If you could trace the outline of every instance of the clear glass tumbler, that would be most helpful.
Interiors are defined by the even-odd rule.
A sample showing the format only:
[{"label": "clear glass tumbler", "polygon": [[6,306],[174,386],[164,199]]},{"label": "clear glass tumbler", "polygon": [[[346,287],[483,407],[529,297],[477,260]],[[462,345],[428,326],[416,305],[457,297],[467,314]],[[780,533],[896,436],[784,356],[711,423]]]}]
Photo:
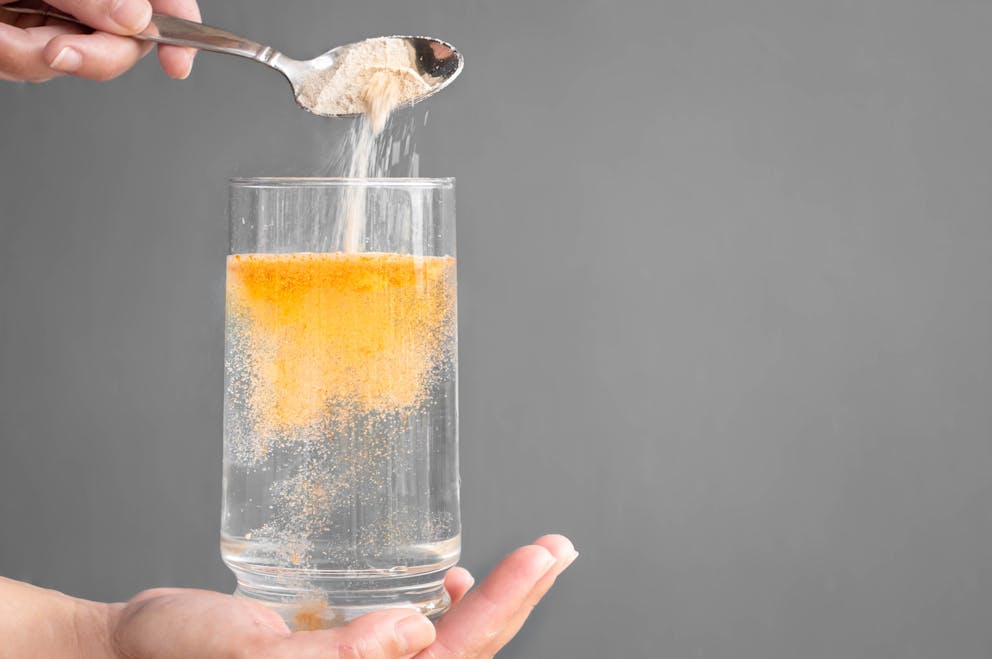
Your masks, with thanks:
[{"label": "clear glass tumbler", "polygon": [[432,617],[442,614],[450,604],[443,586],[444,575],[459,559],[460,535],[457,443],[457,367],[454,181],[450,179],[234,179],[230,191],[230,254],[227,262],[222,557],[238,579],[236,594],[266,603],[280,613],[294,629],[315,629],[342,623],[367,612],[388,607],[412,607]]}]

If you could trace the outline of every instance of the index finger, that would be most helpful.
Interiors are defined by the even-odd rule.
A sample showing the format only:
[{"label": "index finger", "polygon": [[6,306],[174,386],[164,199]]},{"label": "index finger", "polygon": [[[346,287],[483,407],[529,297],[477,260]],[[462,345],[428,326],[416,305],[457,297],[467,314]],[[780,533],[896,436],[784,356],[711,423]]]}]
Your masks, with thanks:
[{"label": "index finger", "polygon": [[556,557],[556,564],[538,582],[525,599],[524,604],[491,641],[488,647],[494,654],[514,637],[519,631],[536,605],[548,592],[559,575],[578,557],[578,553],[569,539],[561,535],[555,534],[549,534],[537,539],[533,544],[543,546]]},{"label": "index finger", "polygon": [[545,547],[538,545],[529,545],[516,550],[503,559],[485,580],[437,623],[437,637],[435,643],[418,655],[416,659],[449,659],[482,656],[494,639],[500,636],[503,629],[514,621],[519,610],[527,604],[528,597],[541,580],[556,564],[556,557]]},{"label": "index finger", "polygon": [[148,0],[47,0],[49,4],[75,17],[87,25],[98,30],[124,36],[136,34],[147,28],[152,14],[152,7]]}]

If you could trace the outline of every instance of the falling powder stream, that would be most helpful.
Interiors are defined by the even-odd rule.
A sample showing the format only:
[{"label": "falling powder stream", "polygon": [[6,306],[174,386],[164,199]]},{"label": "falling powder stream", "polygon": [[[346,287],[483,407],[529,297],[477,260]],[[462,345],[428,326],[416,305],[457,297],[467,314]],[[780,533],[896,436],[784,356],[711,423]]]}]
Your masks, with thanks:
[{"label": "falling powder stream", "polygon": [[[374,157],[378,139],[394,109],[407,100],[409,91],[404,88],[407,75],[394,69],[384,69],[376,72],[369,77],[362,90],[360,96],[366,116],[360,119],[356,135],[352,139],[352,151],[347,173],[349,178],[361,179],[381,177],[385,172],[390,163],[377,161]],[[356,186],[348,190],[340,221],[343,231],[342,251],[350,253],[361,251],[364,243],[366,216],[366,187]]]}]

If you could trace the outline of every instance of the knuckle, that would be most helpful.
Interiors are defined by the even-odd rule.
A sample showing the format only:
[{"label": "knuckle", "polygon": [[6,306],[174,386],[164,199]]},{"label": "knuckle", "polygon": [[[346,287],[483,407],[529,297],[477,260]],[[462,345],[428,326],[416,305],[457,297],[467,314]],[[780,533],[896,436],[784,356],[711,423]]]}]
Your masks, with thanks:
[{"label": "knuckle", "polygon": [[397,654],[387,652],[381,638],[377,636],[357,638],[344,644],[345,650],[343,654],[339,649],[339,659],[387,659]]},{"label": "knuckle", "polygon": [[352,642],[347,641],[339,643],[337,650],[337,659],[363,659],[364,655],[361,650],[358,644]]},{"label": "knuckle", "polygon": [[418,659],[458,659],[461,655],[451,650],[441,639],[437,639],[433,644],[417,655]]},{"label": "knuckle", "polygon": [[95,0],[81,1],[77,0],[73,5],[76,5],[75,9],[86,14],[91,17],[111,18],[111,13],[115,4],[115,0]]},{"label": "knuckle", "polygon": [[24,56],[18,53],[9,53],[0,48],[0,72],[16,80],[29,81],[33,81],[44,74],[44,70],[34,61],[36,58]]}]

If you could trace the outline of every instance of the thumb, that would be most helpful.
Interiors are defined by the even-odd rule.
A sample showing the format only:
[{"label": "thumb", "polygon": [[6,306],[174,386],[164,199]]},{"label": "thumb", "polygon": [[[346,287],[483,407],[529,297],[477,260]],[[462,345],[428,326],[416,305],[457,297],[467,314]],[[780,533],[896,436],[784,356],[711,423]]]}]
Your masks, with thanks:
[{"label": "thumb", "polygon": [[84,23],[98,30],[121,35],[132,35],[143,31],[148,25],[152,15],[152,8],[149,0],[47,0],[49,4],[67,13],[71,14]]},{"label": "thumb", "polygon": [[393,609],[368,614],[353,621],[346,626],[334,629],[306,632],[297,632],[283,639],[277,656],[286,656],[300,659],[394,659],[419,652],[429,646],[435,639],[434,625],[424,616],[409,609]]}]

